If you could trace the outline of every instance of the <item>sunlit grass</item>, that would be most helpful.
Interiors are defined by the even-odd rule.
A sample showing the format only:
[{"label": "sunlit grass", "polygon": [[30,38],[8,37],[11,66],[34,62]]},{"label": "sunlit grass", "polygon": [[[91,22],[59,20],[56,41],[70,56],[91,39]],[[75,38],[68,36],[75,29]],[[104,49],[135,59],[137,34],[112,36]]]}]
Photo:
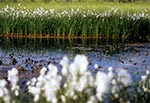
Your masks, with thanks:
[{"label": "sunlit grass", "polygon": [[118,8],[126,11],[130,10],[137,11],[145,9],[150,9],[149,4],[150,6],[150,3],[149,2],[143,3],[120,3],[120,4],[116,2],[97,2],[91,1],[85,2],[87,1],[83,2],[49,2],[47,3],[38,1],[32,2],[22,2],[24,1],[20,2],[15,3],[9,2],[1,2],[0,7],[1,8],[6,6],[7,5],[17,7],[19,3],[23,6],[24,6],[28,9],[33,9],[41,7],[45,9],[63,9],[67,10],[65,9],[76,8],[84,9],[93,10],[102,10],[111,9],[112,7],[114,8]]},{"label": "sunlit grass", "polygon": [[[73,36],[80,37],[78,36],[87,37],[97,37],[102,38],[104,37],[109,38],[107,37],[112,38],[116,37],[123,38],[150,38],[149,35],[149,13],[150,15],[149,8],[149,3],[122,3],[118,4],[117,2],[112,3],[110,2],[58,2],[47,2],[49,3],[40,2],[36,1],[36,2],[20,2],[15,3],[9,2],[2,2],[0,6],[1,10],[0,19],[0,34],[13,34],[22,36],[26,35],[27,36],[44,36],[42,35],[48,36],[63,37],[67,36],[71,37]],[[7,9],[9,10],[4,10]]]},{"label": "sunlit grass", "polygon": [[135,38],[133,39],[140,38],[150,38],[148,37],[149,29],[149,14],[147,9],[138,12],[134,11],[124,11],[120,9],[116,8],[112,8],[107,10],[93,10],[77,8],[68,9],[64,10],[56,9],[46,9],[42,8],[32,9],[28,9],[23,6],[19,4],[18,5],[17,7],[6,6],[6,7],[1,9],[0,12],[1,12],[0,17],[0,34],[5,35],[9,34],[13,35],[28,36],[41,36],[46,35],[44,36],[67,37],[65,36],[74,37],[86,37],[113,38],[117,37],[122,38]]}]

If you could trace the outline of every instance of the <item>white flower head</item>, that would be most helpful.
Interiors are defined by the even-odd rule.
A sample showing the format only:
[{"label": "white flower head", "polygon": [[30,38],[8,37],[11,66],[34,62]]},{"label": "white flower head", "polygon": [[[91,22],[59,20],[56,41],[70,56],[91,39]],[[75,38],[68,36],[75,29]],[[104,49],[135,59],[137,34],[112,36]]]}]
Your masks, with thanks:
[{"label": "white flower head", "polygon": [[98,72],[96,76],[96,82],[95,80],[96,89],[96,93],[97,91],[96,96],[98,99],[98,100],[102,101],[103,99],[104,94],[105,94],[109,91],[110,85],[110,80],[108,76],[106,76],[108,75],[102,72]]},{"label": "white flower head", "polygon": [[79,80],[77,90],[78,92],[82,92],[85,88],[88,83],[87,77],[84,75],[85,76],[81,76]]},{"label": "white flower head", "polygon": [[150,74],[148,70],[146,70],[146,75],[149,75]]},{"label": "white flower head", "polygon": [[61,99],[63,103],[66,103],[66,97],[63,95],[61,95]]},{"label": "white flower head", "polygon": [[57,67],[55,65],[51,64],[49,64],[48,67],[49,71],[50,69],[49,73],[50,71],[52,75],[55,76],[57,75],[58,71]]},{"label": "white flower head", "polygon": [[63,75],[67,75],[68,71],[69,64],[69,60],[65,55],[61,61],[60,62],[60,66],[61,64],[63,68],[62,69],[62,73]]},{"label": "white flower head", "polygon": [[108,69],[109,72],[112,72],[113,70],[112,66],[111,68],[110,66]]},{"label": "white flower head", "polygon": [[40,75],[43,76],[44,76],[47,70],[46,66],[45,68],[44,66],[40,71]]},{"label": "white flower head", "polygon": [[4,92],[3,89],[0,88],[0,98],[4,96]]},{"label": "white flower head", "polygon": [[4,80],[0,80],[0,88],[4,88],[6,86],[7,82]]},{"label": "white flower head", "polygon": [[7,96],[3,96],[5,97],[3,98],[5,103],[10,103],[10,99],[11,99],[9,95],[5,95]]},{"label": "white flower head", "polygon": [[98,64],[94,64],[94,68],[97,69],[99,68]]},{"label": "white flower head", "polygon": [[128,70],[123,69],[119,69],[118,74],[118,81],[120,82],[126,87],[132,84],[132,80],[131,75],[126,71]]},{"label": "white flower head", "polygon": [[8,95],[8,91],[6,87],[7,83],[5,80],[0,80],[0,97],[4,97],[7,93]]},{"label": "white flower head", "polygon": [[116,92],[114,95],[115,98],[118,98],[119,96],[118,92],[117,94]]},{"label": "white flower head", "polygon": [[94,97],[96,96],[91,96],[87,102],[88,103],[95,103],[96,98]]},{"label": "white flower head", "polygon": [[15,90],[15,96],[19,96],[19,91],[17,90]]},{"label": "white flower head", "polygon": [[67,67],[69,65],[69,61],[68,57],[64,56],[62,60],[60,61],[60,65],[64,66],[62,67]]},{"label": "white flower head", "polygon": [[41,91],[41,89],[37,87],[33,87],[29,86],[28,89],[29,89],[29,93],[32,93],[34,97],[33,100],[35,102],[36,102],[40,99],[39,98]]},{"label": "white flower head", "polygon": [[74,58],[74,62],[71,64],[69,69],[74,69],[76,70],[71,70],[72,73],[73,71],[76,72],[77,71],[81,74],[83,74],[87,71],[88,63],[87,57],[83,55],[78,55]]},{"label": "white flower head", "polygon": [[12,69],[8,71],[8,79],[11,83],[11,91],[15,91],[15,95],[18,96],[19,94],[19,87],[17,83],[19,79],[18,76],[18,70],[16,68],[12,68]]},{"label": "white flower head", "polygon": [[141,79],[144,83],[145,82],[147,77],[148,76],[144,75],[142,77],[141,75]]},{"label": "white flower head", "polygon": [[110,79],[111,81],[114,77],[113,68],[111,67],[109,67],[108,70],[108,76]]},{"label": "white flower head", "polygon": [[7,83],[6,80],[0,80],[0,98],[4,98],[3,99],[5,103],[10,103],[10,100],[9,91],[6,87]]},{"label": "white flower head", "polygon": [[36,81],[37,83],[37,78],[34,77],[32,78],[30,83],[32,84],[30,85],[35,85]]},{"label": "white flower head", "polygon": [[111,81],[112,85],[117,85],[117,81],[114,79]]}]

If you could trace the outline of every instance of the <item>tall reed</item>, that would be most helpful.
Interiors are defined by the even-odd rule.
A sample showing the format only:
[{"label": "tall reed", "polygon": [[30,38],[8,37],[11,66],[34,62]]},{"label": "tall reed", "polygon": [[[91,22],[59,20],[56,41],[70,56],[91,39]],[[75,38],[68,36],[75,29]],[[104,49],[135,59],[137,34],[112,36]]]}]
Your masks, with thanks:
[{"label": "tall reed", "polygon": [[150,25],[149,21],[150,19],[149,15],[148,10],[144,10],[140,12],[129,12],[131,11],[126,12],[116,8],[113,8],[109,10],[104,11],[92,10],[77,9],[61,10],[52,9],[48,10],[42,8],[34,9],[35,10],[25,9],[26,8],[20,6],[15,8],[16,7],[12,7],[6,6],[7,7],[1,9],[0,12],[0,34],[3,35],[12,34],[24,36],[31,36],[29,35],[38,36],[44,36],[42,35],[50,36],[63,37],[67,36],[72,37],[76,36],[87,37],[97,37],[104,38],[102,37],[111,38],[117,37],[122,38],[146,38],[150,34],[149,29],[149,25]]}]

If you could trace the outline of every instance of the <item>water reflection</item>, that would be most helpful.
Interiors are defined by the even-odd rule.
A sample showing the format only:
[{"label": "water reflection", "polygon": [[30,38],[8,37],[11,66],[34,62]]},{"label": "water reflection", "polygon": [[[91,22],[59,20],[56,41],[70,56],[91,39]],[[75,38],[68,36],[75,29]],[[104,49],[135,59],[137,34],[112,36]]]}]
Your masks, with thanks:
[{"label": "water reflection", "polygon": [[33,69],[39,68],[43,66],[47,66],[50,62],[51,63],[55,64],[60,68],[59,62],[64,55],[66,55],[71,59],[77,54],[83,54],[87,56],[88,56],[89,62],[89,68],[90,70],[94,69],[94,64],[97,64],[103,68],[102,70],[105,71],[109,66],[113,66],[116,70],[120,68],[125,68],[129,69],[130,72],[134,74],[141,73],[141,75],[144,71],[146,69],[150,70],[150,43],[129,43],[128,41],[118,40],[113,40],[85,39],[43,39],[17,38],[5,38],[1,37],[0,40],[0,71],[2,67],[3,68],[15,66],[16,67],[20,66],[28,70]]},{"label": "water reflection", "polygon": [[64,53],[64,52],[73,54],[82,53],[84,51],[95,50],[99,50],[96,48],[101,47],[103,48],[109,45],[111,46],[113,45],[117,45],[121,42],[119,41],[110,41],[106,40],[90,39],[36,39],[22,38],[16,39],[18,38],[2,38],[1,36],[0,41],[0,48],[1,56],[4,55],[8,55],[8,54],[13,52],[16,53],[21,53],[34,54],[45,55],[49,53],[55,53],[59,52]]}]

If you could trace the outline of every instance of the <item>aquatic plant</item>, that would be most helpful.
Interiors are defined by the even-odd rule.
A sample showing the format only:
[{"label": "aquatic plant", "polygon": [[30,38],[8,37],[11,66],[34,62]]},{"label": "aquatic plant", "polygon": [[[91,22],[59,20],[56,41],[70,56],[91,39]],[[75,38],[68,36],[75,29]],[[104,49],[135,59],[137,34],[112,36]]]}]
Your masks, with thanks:
[{"label": "aquatic plant", "polygon": [[33,9],[35,10],[27,9],[19,5],[18,7],[14,7],[6,6],[7,7],[1,9],[0,12],[0,34],[3,35],[8,35],[6,34],[21,36],[50,36],[63,37],[67,36],[72,37],[95,37],[104,38],[102,37],[111,38],[117,37],[122,38],[148,38],[149,32],[149,15],[148,10],[144,10],[139,12],[132,12],[130,11],[126,12],[121,10],[117,8],[113,8],[109,10],[102,11],[94,10],[90,10],[75,8],[65,10],[51,9],[50,10],[41,8]]},{"label": "aquatic plant", "polygon": [[11,91],[15,91],[15,95],[18,96],[19,94],[19,87],[17,83],[19,79],[18,76],[18,70],[16,68],[12,68],[12,69],[8,71],[8,81],[10,81],[11,85]]},{"label": "aquatic plant", "polygon": [[[2,98],[5,103],[9,103],[10,102],[10,98],[9,91],[6,87],[7,83],[6,80],[0,80],[0,89],[1,95],[0,93],[0,98]],[[0,101],[1,101],[1,100],[0,99]]]},{"label": "aquatic plant", "polygon": [[[141,80],[137,81],[133,81],[131,76],[126,69],[119,69],[116,73],[111,66],[108,68],[108,72],[97,71],[96,73],[93,73],[87,69],[88,65],[88,60],[86,56],[82,55],[77,55],[74,59],[73,61],[68,59],[65,55],[60,62],[61,66],[62,64],[61,72],[59,72],[57,67],[55,65],[51,64],[50,64],[46,67],[41,68],[39,72],[39,76],[38,77],[34,77],[26,83],[28,88],[28,90],[24,92],[27,96],[25,98],[30,100],[27,102],[33,102],[38,103],[36,102],[53,103],[72,103],[76,102],[83,103],[87,103],[108,102],[113,103],[132,102],[141,103],[150,102],[149,97],[150,93],[150,89],[149,85],[150,81],[150,75],[148,70],[147,69],[146,74],[141,76]],[[18,77],[19,73],[17,69],[13,67],[13,69],[8,71],[8,79],[10,82],[11,90],[7,87],[7,83],[8,84],[6,80],[0,80],[0,90],[1,92],[0,97],[0,101],[2,101],[6,103],[11,103],[10,101],[14,101],[12,103],[17,102],[22,102],[22,100],[24,100],[19,98],[23,98],[21,94],[17,93],[18,98],[14,98],[13,93],[14,95],[14,90],[20,91],[20,90],[17,84],[19,80]],[[14,89],[11,89],[14,87],[18,87]],[[96,64],[95,67],[97,67]]]}]

